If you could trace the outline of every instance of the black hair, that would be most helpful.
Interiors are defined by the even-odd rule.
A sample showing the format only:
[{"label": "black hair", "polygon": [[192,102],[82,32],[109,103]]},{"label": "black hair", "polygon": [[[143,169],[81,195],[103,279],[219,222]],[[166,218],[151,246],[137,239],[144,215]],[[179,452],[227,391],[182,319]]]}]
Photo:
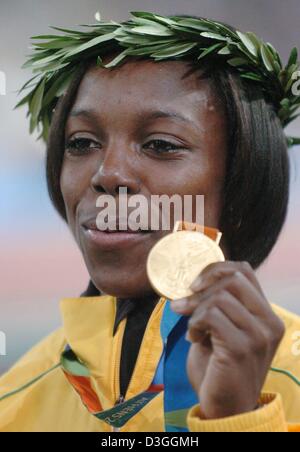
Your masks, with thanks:
[{"label": "black hair", "polygon": [[[257,83],[241,79],[235,69],[215,61],[212,65],[207,63],[207,76],[212,80],[218,97],[225,108],[228,129],[227,158],[227,166],[224,189],[224,203],[219,226],[229,247],[230,259],[237,261],[248,261],[255,270],[266,259],[274,246],[285,222],[289,196],[289,162],[286,138],[280,121],[271,102],[267,100]],[[60,187],[60,176],[63,162],[65,125],[76,96],[81,81],[92,61],[85,61],[78,69],[65,94],[59,99],[52,119],[47,148],[46,164],[47,182],[50,197],[55,207],[64,220],[66,220],[66,211]]]}]

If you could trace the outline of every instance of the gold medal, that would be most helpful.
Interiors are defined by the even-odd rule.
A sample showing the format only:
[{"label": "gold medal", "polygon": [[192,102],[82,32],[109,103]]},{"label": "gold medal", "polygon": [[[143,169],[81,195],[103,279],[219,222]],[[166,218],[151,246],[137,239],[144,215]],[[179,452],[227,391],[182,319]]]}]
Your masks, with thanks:
[{"label": "gold medal", "polygon": [[[225,260],[224,254],[218,244],[222,235],[218,230],[185,223],[178,222],[175,227],[173,232],[167,235],[154,245],[149,254],[147,262],[147,271],[148,277],[153,288],[159,295],[171,300],[188,297],[193,293],[190,288],[191,285],[207,265]],[[195,230],[190,230],[194,226]]]}]

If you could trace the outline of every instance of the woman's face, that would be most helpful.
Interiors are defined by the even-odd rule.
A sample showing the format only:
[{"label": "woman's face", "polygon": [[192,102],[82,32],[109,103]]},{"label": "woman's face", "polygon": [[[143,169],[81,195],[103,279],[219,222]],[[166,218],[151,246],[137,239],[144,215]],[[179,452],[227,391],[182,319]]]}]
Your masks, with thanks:
[{"label": "woman's face", "polygon": [[[126,187],[129,201],[132,195],[143,195],[149,202],[151,195],[194,195],[205,195],[205,226],[218,227],[222,207],[226,160],[226,123],[224,113],[215,96],[209,81],[199,78],[199,71],[191,71],[189,63],[184,61],[166,61],[157,63],[151,60],[131,60],[112,70],[95,67],[89,69],[81,82],[78,93],[67,121],[65,132],[66,147],[61,177],[61,188],[66,208],[68,223],[82,253],[91,278],[99,291],[122,298],[147,296],[152,292],[146,273],[146,260],[151,247],[169,231],[127,232],[108,232],[98,233],[93,230],[99,209],[96,205],[97,198],[108,194],[117,201],[120,187]],[[171,217],[171,227],[175,221]]]}]

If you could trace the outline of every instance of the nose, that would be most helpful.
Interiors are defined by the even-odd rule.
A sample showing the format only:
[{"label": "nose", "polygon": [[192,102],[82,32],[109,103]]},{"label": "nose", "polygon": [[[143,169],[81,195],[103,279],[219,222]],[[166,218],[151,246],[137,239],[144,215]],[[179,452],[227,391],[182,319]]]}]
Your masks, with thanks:
[{"label": "nose", "polygon": [[107,149],[101,163],[92,177],[91,182],[92,190],[97,193],[103,193],[115,196],[119,194],[120,187],[127,187],[127,194],[137,194],[140,190],[140,182],[135,170],[134,166],[131,161],[134,157],[127,154],[129,153],[124,146],[116,146],[113,148]]}]

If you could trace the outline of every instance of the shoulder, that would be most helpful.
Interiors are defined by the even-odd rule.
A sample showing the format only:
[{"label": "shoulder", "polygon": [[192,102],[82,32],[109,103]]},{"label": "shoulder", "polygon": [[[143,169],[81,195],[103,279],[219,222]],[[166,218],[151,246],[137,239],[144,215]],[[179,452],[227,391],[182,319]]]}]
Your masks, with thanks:
[{"label": "shoulder", "polygon": [[42,340],[18,360],[16,364],[6,373],[0,377],[0,397],[10,392],[36,378],[43,373],[46,372],[59,363],[61,353],[65,346],[66,342],[64,337],[64,333],[62,327],[52,333]]},{"label": "shoulder", "polygon": [[[65,377],[60,367],[60,355],[65,346],[63,330],[59,329],[41,341],[27,353],[4,375],[0,379],[0,432],[22,432],[87,431],[98,431],[99,428],[95,418],[90,415]],[[75,418],[71,414],[75,412],[79,415]]]},{"label": "shoulder", "polygon": [[285,363],[290,362],[294,365],[295,364],[299,370],[299,380],[300,378],[299,358],[300,356],[300,318],[299,316],[280,307],[276,305],[271,305],[274,311],[283,322],[285,326],[285,333],[278,350],[276,357],[276,361],[284,361]]},{"label": "shoulder", "polygon": [[275,305],[272,305],[273,311],[283,320],[285,327],[285,334],[278,348],[265,384],[265,392],[279,393],[281,394],[284,406],[286,418],[289,423],[298,425],[300,422],[299,412],[300,408],[300,317],[295,314]]},{"label": "shoulder", "polygon": [[300,316],[274,304],[272,304],[272,307],[275,313],[281,318],[285,325],[286,331],[289,332],[293,330],[293,329],[296,331],[300,331]]},{"label": "shoulder", "polygon": [[289,384],[292,384],[293,388],[297,393],[298,408],[299,410],[300,398],[300,317],[280,307],[273,305],[273,311],[283,320],[285,327],[285,334],[279,346],[271,367],[271,372],[276,380],[281,386],[286,388]]}]

